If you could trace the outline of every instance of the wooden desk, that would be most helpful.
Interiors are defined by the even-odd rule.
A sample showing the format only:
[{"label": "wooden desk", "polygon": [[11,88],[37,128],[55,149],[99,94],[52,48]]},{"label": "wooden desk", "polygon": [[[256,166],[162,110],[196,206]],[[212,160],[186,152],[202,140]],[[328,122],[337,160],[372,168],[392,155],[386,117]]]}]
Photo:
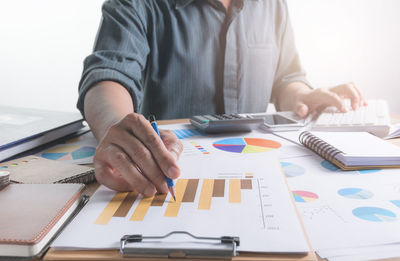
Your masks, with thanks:
[{"label": "wooden desk", "polygon": [[[44,255],[43,260],[58,260],[83,260],[81,259],[90,260],[117,260],[122,261],[135,260],[139,259],[130,259],[122,258],[118,251],[112,250],[90,251],[55,251],[50,248],[48,252]],[[245,261],[256,260],[274,260],[279,261],[298,260],[302,261],[321,260],[325,260],[317,256],[314,252],[311,252],[307,255],[259,255],[251,253],[246,253],[238,257],[233,258],[233,260],[241,260]],[[189,123],[188,119],[180,119],[176,120],[172,120],[158,121],[159,125],[168,124],[176,124]],[[86,195],[92,195],[96,191],[99,186],[98,182],[88,185],[85,191]],[[400,138],[389,140],[389,142],[400,146]],[[400,261],[400,257],[398,258],[385,259],[385,261]],[[400,121],[400,116],[394,116],[393,119],[396,123]],[[156,258],[148,258],[144,260],[152,261],[155,260],[161,260]],[[178,260],[182,261],[182,259],[167,259],[170,260]]]}]

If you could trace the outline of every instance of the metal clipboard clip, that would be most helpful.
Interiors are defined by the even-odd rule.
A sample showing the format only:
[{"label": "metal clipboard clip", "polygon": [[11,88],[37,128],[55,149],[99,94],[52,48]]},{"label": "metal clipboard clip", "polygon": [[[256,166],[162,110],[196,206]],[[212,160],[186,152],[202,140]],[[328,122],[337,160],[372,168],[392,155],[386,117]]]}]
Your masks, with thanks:
[{"label": "metal clipboard clip", "polygon": [[[237,255],[237,247],[240,243],[239,237],[232,237],[228,236],[218,237],[199,237],[185,231],[174,231],[162,236],[143,236],[138,234],[134,235],[126,235],[121,238],[120,243],[120,252],[125,257],[157,257],[180,258],[200,257],[207,258],[230,258]],[[164,241],[173,236],[179,236],[179,241]],[[128,244],[132,246],[127,247]]]}]

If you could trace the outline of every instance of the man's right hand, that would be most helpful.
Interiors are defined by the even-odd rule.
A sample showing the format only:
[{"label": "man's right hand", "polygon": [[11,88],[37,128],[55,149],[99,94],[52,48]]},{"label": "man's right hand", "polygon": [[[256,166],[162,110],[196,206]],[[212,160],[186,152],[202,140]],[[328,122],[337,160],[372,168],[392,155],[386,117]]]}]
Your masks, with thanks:
[{"label": "man's right hand", "polygon": [[183,146],[173,132],[160,129],[161,139],[156,133],[147,119],[140,114],[130,113],[121,120],[109,128],[104,136],[100,141],[94,157],[95,176],[98,182],[112,189],[119,191],[136,191],[146,196],[152,196],[157,192],[164,193],[168,193],[168,188],[165,179],[165,175],[174,180],[179,177],[180,171],[177,165],[177,160],[182,152]]}]

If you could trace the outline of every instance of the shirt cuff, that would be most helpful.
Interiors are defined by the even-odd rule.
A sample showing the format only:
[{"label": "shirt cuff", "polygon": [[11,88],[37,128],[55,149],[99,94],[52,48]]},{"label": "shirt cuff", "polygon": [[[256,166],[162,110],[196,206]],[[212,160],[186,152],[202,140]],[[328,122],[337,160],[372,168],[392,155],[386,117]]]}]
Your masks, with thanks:
[{"label": "shirt cuff", "polygon": [[86,93],[96,84],[103,81],[113,81],[118,83],[122,85],[128,91],[131,96],[133,103],[135,112],[139,111],[139,102],[141,101],[142,95],[134,90],[136,86],[133,80],[124,74],[118,71],[111,69],[94,69],[89,72],[81,79],[79,89],[79,96],[77,104],[77,107],[83,116],[85,118],[84,109],[84,101]]}]

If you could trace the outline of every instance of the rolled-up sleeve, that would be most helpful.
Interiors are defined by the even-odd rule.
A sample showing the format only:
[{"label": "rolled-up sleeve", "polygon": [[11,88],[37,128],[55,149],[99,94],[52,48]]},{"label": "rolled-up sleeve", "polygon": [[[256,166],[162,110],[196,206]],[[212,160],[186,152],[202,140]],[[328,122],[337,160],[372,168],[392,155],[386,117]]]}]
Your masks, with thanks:
[{"label": "rolled-up sleeve", "polygon": [[281,33],[282,31],[280,42],[280,52],[278,64],[275,74],[274,83],[272,93],[272,100],[276,105],[280,92],[282,88],[293,82],[303,82],[311,88],[310,84],[306,78],[306,74],[301,65],[299,55],[296,48],[295,43],[293,29],[289,18],[287,5],[285,0],[283,2],[285,7],[283,10],[282,16]]},{"label": "rolled-up sleeve", "polygon": [[149,53],[149,47],[146,35],[146,21],[144,7],[140,6],[142,1],[108,1],[103,4],[102,11],[102,20],[97,35],[94,47],[93,53],[84,60],[84,67],[81,79],[79,85],[79,96],[77,106],[84,116],[84,99],[87,91],[97,83],[103,81],[114,81],[119,83],[126,88],[132,97],[135,111],[138,111],[141,104],[143,95],[142,72],[145,68],[147,56]]}]

